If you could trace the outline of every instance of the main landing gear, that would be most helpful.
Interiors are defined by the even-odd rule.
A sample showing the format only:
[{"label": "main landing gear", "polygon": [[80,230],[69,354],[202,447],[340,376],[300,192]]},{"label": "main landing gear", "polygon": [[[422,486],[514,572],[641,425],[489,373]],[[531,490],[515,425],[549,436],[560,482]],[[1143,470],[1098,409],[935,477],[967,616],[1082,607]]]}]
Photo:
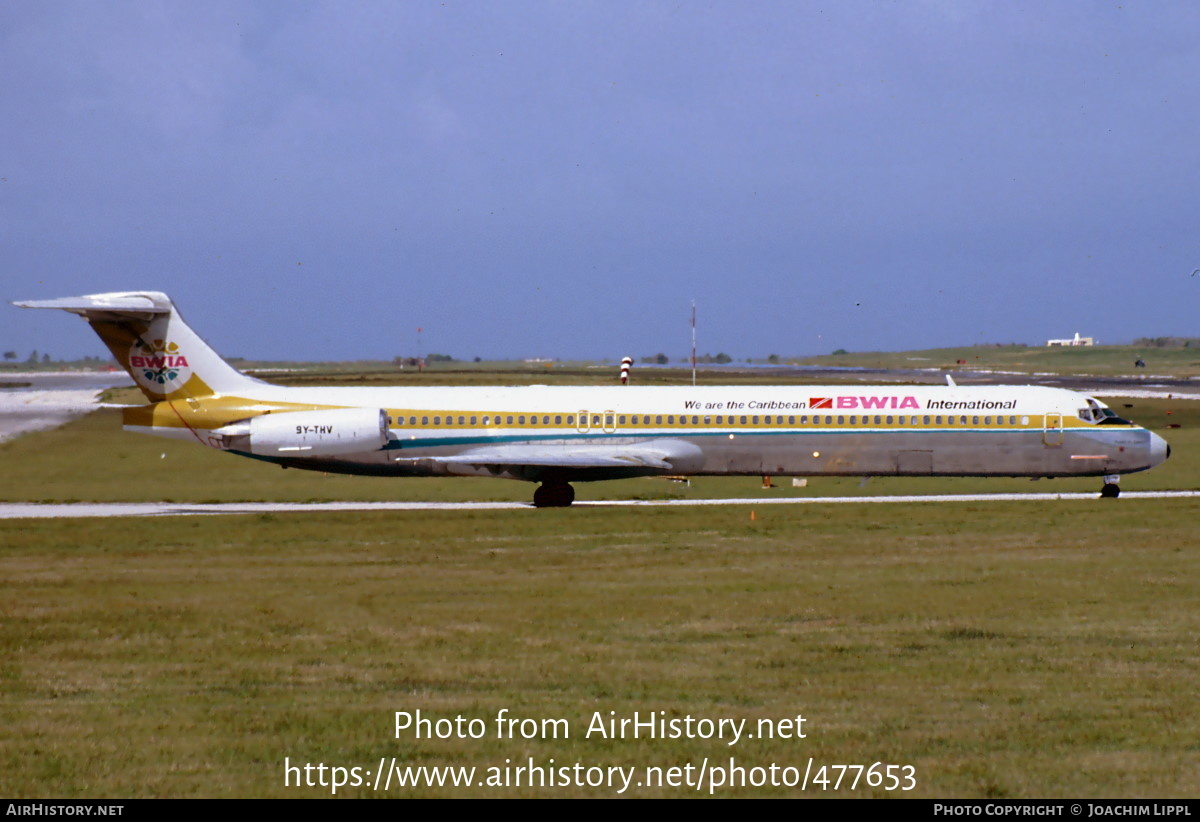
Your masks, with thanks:
[{"label": "main landing gear", "polygon": [[573,503],[575,496],[574,488],[568,483],[544,483],[535,490],[533,502],[535,507],[568,507]]},{"label": "main landing gear", "polygon": [[1100,492],[1101,498],[1117,498],[1120,493],[1119,481],[1120,475],[1106,475],[1104,478],[1104,484]]}]

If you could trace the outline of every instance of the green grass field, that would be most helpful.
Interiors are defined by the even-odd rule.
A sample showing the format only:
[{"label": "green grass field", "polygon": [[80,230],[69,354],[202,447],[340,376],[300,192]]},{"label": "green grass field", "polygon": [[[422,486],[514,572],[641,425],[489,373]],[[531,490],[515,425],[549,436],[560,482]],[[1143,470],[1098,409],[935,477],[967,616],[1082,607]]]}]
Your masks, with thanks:
[{"label": "green grass field", "polygon": [[[403,765],[487,767],[526,764],[649,768],[736,762],[743,767],[897,764],[913,766],[917,788],[902,795],[928,797],[1194,797],[1200,794],[1200,574],[1195,535],[1200,499],[1054,502],[471,511],[0,521],[0,797],[326,796],[330,788],[285,787],[284,760],[377,770],[381,756]],[[105,411],[0,445],[0,498],[7,500],[153,500],[528,499],[533,486],[496,480],[388,480],[286,471],[193,446],[120,432],[118,412]],[[654,479],[578,486],[581,498],[831,495],[977,491],[1097,491],[1097,480],[812,480],[807,487],[762,491],[756,478],[699,479],[689,487]],[[665,718],[805,719],[805,739],[606,739],[583,736],[594,713],[664,712]],[[1156,470],[1123,478],[1125,490],[1200,488],[1196,435],[1200,411],[1180,401],[1132,399],[1111,404],[1167,437],[1176,454]],[[485,720],[482,739],[419,740],[394,732],[394,712],[419,710],[429,717]],[[613,796],[616,787],[393,788],[387,796]],[[567,720],[568,738],[498,739],[494,719],[502,708],[515,717]],[[736,786],[716,789],[719,796],[799,795],[799,789]],[[624,795],[689,796],[694,788],[634,786]],[[888,792],[860,784],[825,795],[882,796]],[[359,785],[337,795],[383,796]]]},{"label": "green grass field", "polygon": [[[1050,347],[1008,346],[975,346],[903,352],[851,352],[846,354],[799,358],[795,362],[812,365],[876,368],[931,368],[955,371],[965,369],[987,369],[1020,373],[1042,372],[1144,378],[1150,375],[1166,375],[1178,377],[1200,377],[1200,348],[1157,348],[1130,346]],[[1134,366],[1139,358],[1145,362],[1144,369]]]},{"label": "green grass field", "polygon": [[[306,515],[0,523],[5,594],[0,625],[0,793],[9,796],[320,796],[329,790],[284,788],[283,759],[374,768],[382,755],[415,765],[501,766],[505,760],[647,767],[736,759],[745,766],[889,763],[914,766],[919,797],[1195,796],[1200,789],[1200,714],[1196,639],[1200,625],[1194,528],[1200,501],[764,508],[752,522],[743,508]],[[807,739],[718,741],[582,738],[592,712],[662,711],[673,717],[807,719]],[[427,716],[493,719],[502,707],[519,717],[568,719],[570,739],[472,740],[418,741],[394,736],[393,712],[422,710]],[[614,789],[427,789],[391,790],[390,795],[614,795]],[[720,795],[796,794],[785,789],[736,788]],[[683,788],[642,789],[634,795],[690,795]],[[884,795],[862,787],[838,795]]]}]

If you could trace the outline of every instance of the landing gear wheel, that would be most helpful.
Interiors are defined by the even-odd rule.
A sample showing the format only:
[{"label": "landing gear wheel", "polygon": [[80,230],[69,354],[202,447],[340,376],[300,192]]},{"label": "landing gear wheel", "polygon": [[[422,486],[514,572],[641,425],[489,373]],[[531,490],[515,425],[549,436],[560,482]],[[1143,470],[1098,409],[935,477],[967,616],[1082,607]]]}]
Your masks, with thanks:
[{"label": "landing gear wheel", "polygon": [[558,484],[542,484],[535,490],[533,502],[535,507],[568,507],[573,503],[575,496],[574,487],[565,483]]},{"label": "landing gear wheel", "polygon": [[1107,483],[1103,486],[1100,494],[1102,498],[1117,498],[1120,493],[1120,486],[1114,483]]}]

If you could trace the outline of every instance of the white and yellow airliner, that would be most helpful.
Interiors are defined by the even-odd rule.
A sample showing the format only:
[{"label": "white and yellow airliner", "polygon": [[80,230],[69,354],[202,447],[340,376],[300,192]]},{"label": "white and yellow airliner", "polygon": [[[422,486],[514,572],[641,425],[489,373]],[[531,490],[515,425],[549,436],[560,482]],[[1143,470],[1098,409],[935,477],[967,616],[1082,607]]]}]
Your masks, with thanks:
[{"label": "white and yellow airliner", "polygon": [[1119,475],[1153,468],[1170,455],[1163,438],[1120,417],[1098,400],[1064,389],[1028,386],[959,386],[445,387],[286,387],[266,383],[234,370],[185,324],[169,298],[160,292],[120,292],[15,304],[22,307],[60,309],[84,316],[150,401],[123,411],[126,430],[192,440],[206,446],[291,467],[342,473],[403,476],[462,475],[509,478],[541,483],[533,495],[537,507],[568,506],[575,499],[571,482],[658,475],[939,476],[1105,477],[1101,495],[1117,496]]}]

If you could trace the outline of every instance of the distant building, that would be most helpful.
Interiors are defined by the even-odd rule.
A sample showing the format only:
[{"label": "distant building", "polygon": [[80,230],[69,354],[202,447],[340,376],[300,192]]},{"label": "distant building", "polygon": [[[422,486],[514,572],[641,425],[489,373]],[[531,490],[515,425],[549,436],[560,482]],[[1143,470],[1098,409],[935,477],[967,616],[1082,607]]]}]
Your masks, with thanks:
[{"label": "distant building", "polygon": [[1065,347],[1088,346],[1093,346],[1097,343],[1093,337],[1081,337],[1077,331],[1072,339],[1053,339],[1047,340],[1046,345],[1048,347],[1064,346]]}]

